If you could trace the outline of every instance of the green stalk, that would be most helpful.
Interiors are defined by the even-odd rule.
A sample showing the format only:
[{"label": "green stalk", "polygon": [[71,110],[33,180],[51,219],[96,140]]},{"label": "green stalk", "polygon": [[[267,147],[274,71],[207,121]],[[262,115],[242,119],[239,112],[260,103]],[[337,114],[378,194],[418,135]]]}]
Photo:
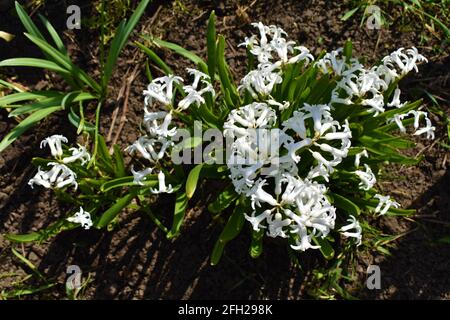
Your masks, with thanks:
[{"label": "green stalk", "polygon": [[101,109],[103,105],[103,101],[100,101],[97,106],[96,111],[96,112],[95,133],[93,134],[95,135],[94,142],[94,150],[90,161],[87,167],[88,168],[90,168],[95,162],[97,154],[98,148],[98,143],[100,119],[100,115]]}]

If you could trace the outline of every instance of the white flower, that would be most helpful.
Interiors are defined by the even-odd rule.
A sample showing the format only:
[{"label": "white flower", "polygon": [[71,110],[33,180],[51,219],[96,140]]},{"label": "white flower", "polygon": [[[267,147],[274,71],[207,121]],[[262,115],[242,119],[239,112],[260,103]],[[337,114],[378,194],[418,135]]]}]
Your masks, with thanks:
[{"label": "white flower", "polygon": [[66,143],[69,141],[68,140],[65,136],[61,135],[54,135],[49,137],[48,137],[41,142],[40,147],[41,149],[47,145],[49,146],[51,153],[53,157],[58,158],[62,156],[63,152],[61,143]]},{"label": "white flower", "polygon": [[411,47],[413,48],[407,49],[404,53],[404,48],[401,48],[393,52],[388,56],[384,57],[382,61],[384,66],[388,69],[392,70],[396,69],[400,71],[400,75],[403,76],[413,70],[418,71],[417,63],[422,61],[429,62],[426,58],[418,53],[418,51],[415,47]]},{"label": "white flower", "polygon": [[68,150],[72,152],[72,156],[67,157],[63,158],[62,162],[66,164],[74,162],[78,160],[81,160],[81,164],[83,165],[91,159],[91,157],[87,150],[85,146],[79,146],[79,148],[71,148]]},{"label": "white flower", "polygon": [[290,102],[288,101],[283,101],[283,103],[278,102],[276,101],[272,98],[270,98],[267,102],[270,106],[274,106],[278,108],[278,110],[282,111],[288,109],[290,105]]},{"label": "white flower", "polygon": [[401,104],[400,98],[401,90],[398,88],[396,88],[394,92],[394,95],[391,102],[389,104],[388,102],[388,107],[392,107],[401,108],[405,105],[407,104],[405,103]]},{"label": "white flower", "polygon": [[258,215],[255,215],[255,212],[253,212],[252,216],[248,216],[248,215],[244,213],[245,219],[251,223],[253,230],[258,232],[262,228],[267,228],[264,226],[260,224],[271,215],[271,210],[265,210],[264,212]]},{"label": "white flower", "polygon": [[363,157],[364,156],[366,158],[370,157],[368,155],[367,149],[366,151],[365,148],[362,152],[358,153],[355,155],[355,159],[354,164],[357,169],[360,165],[360,161],[361,157]]},{"label": "white flower", "polygon": [[38,168],[38,172],[36,174],[33,178],[29,180],[28,184],[33,188],[34,184],[40,185],[46,188],[55,188],[59,189],[69,185],[73,185],[75,190],[77,189],[78,185],[76,179],[76,174],[69,168],[63,164],[52,162],[47,164],[52,167],[49,171],[42,171],[41,167]]},{"label": "white flower", "polygon": [[[169,129],[169,125],[171,124],[172,118],[172,112],[167,112],[161,111],[163,112],[145,112],[144,119],[144,124],[150,136],[158,138],[161,137],[165,138],[172,137],[178,132],[176,128]],[[161,124],[158,124],[158,121],[160,121],[163,120]]]},{"label": "white flower", "polygon": [[377,194],[373,197],[379,200],[379,202],[376,208],[375,209],[375,213],[380,213],[380,215],[384,215],[390,208],[390,207],[399,208],[400,206],[400,204],[398,202],[391,200],[390,196],[383,196],[379,194]]},{"label": "white flower", "polygon": [[269,129],[273,127],[277,119],[275,111],[264,103],[259,103],[256,102],[231,111],[226,122],[224,124],[224,136],[237,137],[248,136],[249,132],[247,129]]},{"label": "white flower", "polygon": [[369,106],[371,108],[367,111],[372,114],[373,112],[374,116],[377,116],[385,111],[384,104],[384,99],[383,95],[374,90],[370,90],[372,91],[372,96],[370,99],[366,99],[362,100],[361,104],[365,106]]},{"label": "white flower", "polygon": [[67,218],[67,221],[74,223],[79,224],[85,229],[87,230],[91,228],[93,224],[90,213],[86,211],[81,207],[80,207],[79,211],[75,213],[76,214],[72,217]]},{"label": "white flower", "polygon": [[131,153],[131,154],[137,151],[146,159],[150,160],[152,162],[156,162],[164,157],[166,151],[169,147],[173,145],[173,142],[168,140],[163,137],[157,138],[158,139],[153,138],[149,138],[145,136],[142,136],[130,146],[125,149],[127,151]]},{"label": "white flower", "polygon": [[174,84],[180,84],[184,80],[180,77],[172,75],[168,75],[154,79],[149,85],[146,91],[144,91],[145,101],[145,106],[152,105],[154,100],[155,100],[166,106],[172,105],[173,91]]},{"label": "white flower", "polygon": [[241,80],[241,84],[237,89],[242,92],[245,89],[251,94],[254,99],[258,99],[258,94],[266,97],[270,95],[275,85],[282,82],[282,77],[280,76],[278,71],[274,73],[274,70],[279,66],[265,63],[259,65],[257,70],[252,70]]},{"label": "white flower", "polygon": [[[413,115],[414,117],[414,126],[415,130],[414,135],[418,135],[427,134],[426,139],[434,139],[435,135],[434,133],[436,129],[432,124],[426,112],[414,110],[412,110],[407,113],[403,114],[396,114],[391,118],[387,120],[387,124],[395,122],[398,127],[402,133],[406,133],[406,129],[403,124],[403,120],[408,116]],[[425,126],[420,129],[420,118],[424,118],[425,122]]]},{"label": "white flower", "polygon": [[151,192],[155,194],[166,193],[172,193],[173,191],[172,185],[166,186],[165,181],[165,176],[163,172],[161,170],[158,174],[158,176],[159,188],[157,189],[152,188],[151,191]]},{"label": "white flower", "polygon": [[426,133],[426,138],[429,139],[434,139],[435,137],[435,133],[434,133],[436,129],[434,126],[433,127],[431,121],[427,116],[425,112],[425,119],[426,123],[425,127],[422,128],[415,131],[414,135],[421,135]]},{"label": "white flower", "polygon": [[375,184],[376,182],[376,178],[371,169],[367,164],[364,164],[364,166],[366,171],[357,170],[357,171],[353,172],[360,178],[361,182],[359,183],[359,187],[363,190],[367,191],[372,188]]},{"label": "white flower", "polygon": [[[356,239],[357,241],[357,246],[361,245],[362,239],[362,234],[361,236],[362,229],[359,223],[353,215],[350,215],[348,220],[349,224],[345,226],[344,226],[339,230],[343,236],[347,238],[352,237]],[[354,229],[354,232],[349,232],[349,230],[351,230]]]},{"label": "white flower", "polygon": [[294,64],[300,62],[298,61],[303,61],[306,63],[303,65],[307,66],[311,61],[314,61],[314,57],[310,54],[310,50],[303,46],[297,46],[293,49],[300,51],[296,55],[290,58],[289,57],[288,63],[290,64]]},{"label": "white flower", "polygon": [[338,49],[333,51],[329,53],[326,53],[322,59],[320,59],[316,62],[316,66],[318,66],[324,74],[329,74],[330,70],[336,74],[336,75],[340,75],[344,76],[355,73],[355,72],[364,68],[356,59],[351,58],[348,64],[346,58],[342,56],[343,48]]},{"label": "white flower", "polygon": [[250,192],[251,202],[252,207],[255,211],[255,206],[256,204],[259,208],[261,205],[261,203],[266,203],[272,206],[277,206],[278,202],[276,201],[274,197],[264,190],[263,187],[267,184],[265,180],[260,180],[255,183],[255,185],[253,188]]},{"label": "white flower", "polygon": [[145,181],[146,176],[150,175],[152,172],[152,168],[147,168],[143,170],[139,171],[135,171],[133,166],[131,167],[131,171],[132,173],[134,178],[133,183],[140,185],[144,185],[143,181]]}]

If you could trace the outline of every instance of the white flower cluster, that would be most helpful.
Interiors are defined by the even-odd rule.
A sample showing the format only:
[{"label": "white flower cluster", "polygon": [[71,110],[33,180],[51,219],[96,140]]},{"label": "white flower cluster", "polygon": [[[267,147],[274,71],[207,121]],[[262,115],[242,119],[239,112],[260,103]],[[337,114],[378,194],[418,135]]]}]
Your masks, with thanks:
[{"label": "white flower cluster", "polygon": [[[164,159],[174,145],[172,139],[177,133],[177,128],[172,123],[174,113],[187,109],[192,105],[199,107],[201,104],[205,104],[205,97],[208,93],[214,98],[215,92],[211,83],[210,77],[206,74],[197,70],[188,68],[187,71],[194,78],[191,85],[180,86],[184,81],[181,77],[172,75],[165,76],[154,79],[143,93],[145,98],[145,102],[143,123],[147,133],[141,137],[125,150],[133,154],[137,152],[151,163],[152,167],[148,167],[138,171],[131,169],[134,179],[134,184],[143,185],[148,176],[153,173],[154,167],[158,165],[160,161]],[[153,194],[165,193],[172,193],[173,189],[171,185],[166,185],[164,172],[160,170],[158,174],[158,189],[150,189]],[[186,96],[175,106],[174,99],[175,101],[176,90],[181,88],[182,93]],[[161,105],[164,110],[154,111],[149,111],[149,107],[157,107]]]},{"label": "white flower cluster", "polygon": [[289,41],[283,37],[287,35],[284,30],[274,25],[266,26],[260,22],[251,24],[259,30],[259,37],[253,34],[250,38],[246,38],[244,43],[239,46],[246,46],[251,53],[257,57],[258,63],[257,69],[251,71],[241,80],[241,84],[238,89],[241,91],[246,90],[256,99],[259,95],[263,97],[268,97],[276,84],[282,83],[281,73],[283,65],[297,63],[302,61],[306,65],[315,59],[308,49],[302,46],[296,46],[295,41]]},{"label": "white flower cluster", "polygon": [[33,188],[35,184],[48,188],[53,188],[60,189],[72,185],[76,191],[78,185],[76,179],[76,175],[66,164],[72,163],[76,161],[81,161],[82,166],[83,165],[90,160],[90,155],[84,146],[80,146],[77,148],[70,148],[69,150],[72,154],[71,156],[63,157],[62,143],[66,143],[68,142],[67,138],[61,135],[54,135],[44,139],[41,143],[41,148],[48,146],[50,149],[52,156],[59,162],[51,162],[47,164],[52,168],[45,172],[40,166],[37,172],[33,178],[29,180],[28,184]]},{"label": "white flower cluster", "polygon": [[[348,62],[343,55],[343,49],[339,49],[326,54],[323,58],[317,61],[316,64],[325,74],[332,73],[340,78],[335,88],[332,93],[330,104],[334,107],[340,104],[349,105],[361,105],[367,107],[367,111],[376,117],[381,113],[385,112],[386,108],[402,108],[407,103],[401,103],[400,99],[401,91],[397,86],[394,91],[392,101],[385,104],[384,94],[393,83],[413,70],[417,71],[417,63],[423,61],[428,62],[426,58],[418,53],[417,48],[413,47],[406,50],[401,48],[382,59],[382,63],[369,69],[364,68],[356,59],[351,58]],[[406,117],[412,114],[416,119],[414,123],[415,135],[419,135],[426,134],[428,139],[434,139],[434,135],[435,127],[433,127],[428,117],[426,112],[414,110],[404,114],[396,114],[393,119],[388,119],[388,123],[395,122],[398,126],[402,133],[406,131],[401,121]],[[419,127],[419,117],[423,117],[425,121],[425,126]]]},{"label": "white flower cluster", "polygon": [[[367,70],[357,59],[344,57],[342,48],[325,54],[315,65],[325,74],[335,77],[337,85],[328,104],[314,105],[304,104],[296,109],[288,120],[280,122],[279,114],[290,106],[289,101],[278,102],[272,96],[273,88],[283,81],[282,72],[285,65],[303,61],[305,66],[314,60],[309,50],[285,39],[286,33],[276,26],[265,26],[261,23],[254,23],[260,33],[247,38],[243,44],[258,59],[257,69],[249,72],[241,81],[240,92],[247,91],[257,101],[231,111],[224,125],[224,135],[234,139],[227,164],[235,190],[251,199],[253,212],[245,215],[255,231],[265,229],[270,237],[289,237],[295,241],[290,247],[301,251],[319,247],[312,242],[314,237],[326,237],[335,226],[336,210],[326,198],[328,179],[335,169],[348,155],[351,144],[352,134],[347,121],[339,122],[333,118],[331,112],[341,104],[366,106],[368,113],[377,116],[388,108],[400,108],[407,104],[400,102],[400,89],[396,88],[391,102],[385,104],[383,94],[393,82],[417,67],[415,63],[427,60],[414,48],[406,50],[400,49],[383,59],[380,65]],[[395,121],[403,133],[402,119],[412,114],[415,118],[414,127],[417,135],[426,133],[428,138],[434,138],[434,129],[425,112],[414,110],[388,120],[388,123]],[[366,191],[372,189],[376,182],[376,177],[369,164],[363,164],[364,170],[360,169],[362,158],[370,157],[366,149],[355,155],[354,162],[356,169],[353,173],[360,179],[359,188]],[[354,216],[350,216],[346,226],[342,226],[339,230],[344,237],[355,238],[357,244],[361,244],[361,227]],[[380,201],[374,213],[384,214],[392,207],[399,207],[398,203],[386,196],[378,195],[374,197]],[[419,126],[421,118],[426,122],[424,127]]]},{"label": "white flower cluster", "polygon": [[[90,154],[84,146],[78,146],[78,148],[70,148],[71,155],[69,156],[63,157],[63,148],[62,144],[68,142],[68,139],[62,135],[53,135],[43,140],[40,145],[41,148],[48,146],[52,155],[57,161],[46,164],[52,168],[47,171],[42,170],[42,168],[38,166],[38,171],[33,178],[29,180],[28,184],[33,188],[35,184],[51,189],[61,189],[71,185],[76,190],[78,186],[76,173],[71,170],[66,164],[73,163],[77,161],[81,161],[81,165],[85,165],[91,158]],[[80,210],[72,217],[67,218],[67,221],[79,224],[86,229],[90,229],[93,223],[89,212],[84,211],[80,206]]]},{"label": "white flower cluster", "polygon": [[[267,235],[273,237],[288,237],[288,233],[295,241],[291,248],[302,251],[319,246],[313,244],[313,237],[326,237],[330,230],[334,229],[336,215],[335,209],[329,202],[325,195],[327,190],[326,186],[313,179],[326,181],[337,165],[347,156],[351,143],[351,132],[347,122],[340,124],[331,117],[329,105],[305,105],[294,112],[293,116],[282,123],[281,130],[273,128],[277,121],[276,111],[267,104],[261,102],[247,105],[232,111],[224,125],[224,135],[234,138],[231,155],[227,162],[230,172],[230,176],[237,192],[245,195],[251,199],[253,213],[245,216],[252,224],[254,230],[267,229]],[[302,179],[298,169],[306,164],[301,162],[302,157],[310,159],[311,163],[307,174]]]}]

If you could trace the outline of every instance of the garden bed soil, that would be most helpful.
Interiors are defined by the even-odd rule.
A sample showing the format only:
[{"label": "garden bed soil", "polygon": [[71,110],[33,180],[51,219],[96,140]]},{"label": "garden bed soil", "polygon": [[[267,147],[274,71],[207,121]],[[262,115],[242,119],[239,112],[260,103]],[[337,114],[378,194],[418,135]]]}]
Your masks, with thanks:
[{"label": "garden bed soil", "polygon": [[[61,234],[45,243],[14,246],[47,277],[58,284],[30,298],[65,299],[64,287],[67,265],[80,265],[85,279],[89,272],[91,279],[81,297],[87,299],[254,299],[258,298],[295,299],[308,297],[302,282],[307,270],[318,263],[317,253],[301,256],[303,271],[291,264],[285,246],[266,240],[263,255],[255,261],[248,255],[249,233],[244,232],[228,245],[221,263],[215,267],[210,266],[209,257],[221,229],[203,205],[214,191],[214,186],[202,186],[193,201],[180,237],[171,241],[143,214],[124,212],[115,232],[75,230]],[[154,2],[148,9],[137,30],[174,42],[205,57],[206,24],[210,10],[216,10],[218,31],[227,38],[227,59],[238,80],[245,71],[245,51],[237,45],[254,30],[249,24],[254,21],[279,25],[295,40],[307,47],[315,54],[342,46],[347,39],[352,39],[355,55],[368,57],[368,64],[400,47],[416,46],[430,60],[429,64],[420,66],[420,72],[411,74],[402,85],[404,96],[412,100],[421,94],[415,88],[423,87],[433,94],[448,99],[449,58],[447,52],[436,53],[431,46],[440,44],[435,39],[422,46],[416,29],[400,32],[397,24],[379,30],[369,30],[359,26],[359,19],[342,22],[339,18],[350,9],[337,1],[196,1]],[[450,233],[448,152],[437,143],[417,139],[418,144],[411,154],[423,154],[426,158],[416,167],[390,166],[386,173],[386,181],[380,187],[400,201],[403,207],[419,209],[414,223],[405,219],[381,218],[380,225],[387,234],[405,235],[396,240],[391,256],[383,256],[375,252],[366,252],[358,258],[356,285],[349,286],[356,297],[378,299],[450,299],[450,245],[435,241]],[[27,233],[47,226],[66,213],[68,209],[58,204],[51,193],[40,188],[32,189],[26,184],[36,170],[31,164],[31,158],[46,155],[46,151],[39,149],[39,141],[52,134],[63,133],[73,142],[77,137],[62,113],[46,120],[26,134],[0,155],[0,233]],[[110,97],[102,119],[102,132],[107,136],[115,109],[119,108],[119,119],[123,110],[123,101],[117,99],[120,90],[137,63],[141,67],[131,86],[125,124],[117,141],[123,148],[136,139],[143,110],[142,92],[148,83],[143,71],[145,58],[129,45],[121,57],[110,88]],[[98,74],[98,34],[95,30],[64,31],[70,53],[79,64],[94,74]],[[11,253],[11,244],[0,235],[0,290],[11,288],[12,282],[31,271]],[[28,70],[9,70],[8,76],[16,75],[15,81],[31,88],[43,88],[59,84],[52,75]],[[11,44],[1,44],[0,59],[37,52],[19,35]],[[63,2],[49,1],[39,11],[56,24],[58,30],[64,30]],[[369,264],[378,264],[382,272],[382,290],[365,289],[365,270]],[[184,68],[191,64],[167,51],[159,50],[160,54],[177,73],[184,75]],[[18,19],[9,16],[0,22],[0,30],[18,34],[21,28]],[[0,109],[0,136],[4,135],[17,123]],[[173,204],[170,198],[161,200],[160,210],[169,225]],[[445,130],[440,118],[432,117],[437,129],[437,138],[446,141]],[[84,12],[93,12],[89,1],[79,2]],[[449,115],[448,103],[444,101],[442,108]]]}]

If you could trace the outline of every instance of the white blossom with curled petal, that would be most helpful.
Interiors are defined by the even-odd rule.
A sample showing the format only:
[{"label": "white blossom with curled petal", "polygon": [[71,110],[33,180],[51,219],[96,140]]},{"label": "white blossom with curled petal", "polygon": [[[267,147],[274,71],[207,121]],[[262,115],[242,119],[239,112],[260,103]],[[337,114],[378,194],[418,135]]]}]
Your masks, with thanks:
[{"label": "white blossom with curled petal", "polygon": [[173,146],[173,142],[164,138],[151,138],[143,136],[136,141],[131,145],[124,150],[132,154],[137,151],[146,159],[154,163],[163,158],[166,152],[169,147]]},{"label": "white blossom with curled petal", "polygon": [[93,224],[90,213],[86,211],[81,207],[80,207],[79,211],[74,214],[75,215],[66,219],[66,220],[73,223],[80,224],[83,228],[87,230],[91,228]]},{"label": "white blossom with curled petal", "polygon": [[165,175],[161,170],[158,174],[158,189],[151,188],[151,192],[155,194],[166,193],[172,193],[173,191],[172,185],[168,184],[170,185],[166,186],[165,179]]},{"label": "white blossom with curled petal", "polygon": [[315,65],[320,68],[323,73],[326,74],[332,72],[340,76],[344,76],[355,73],[356,71],[364,69],[363,67],[357,60],[353,58],[348,62],[346,58],[342,55],[343,53],[343,48],[339,48],[336,50],[334,50],[325,54],[321,59],[317,60]]},{"label": "white blossom with curled petal", "polygon": [[360,179],[359,187],[363,190],[367,191],[373,187],[377,181],[375,176],[370,167],[366,164],[364,164],[365,170],[366,171],[358,170],[354,172]]},{"label": "white blossom with curled petal", "polygon": [[406,101],[405,103],[401,103],[400,98],[401,90],[398,88],[396,88],[394,92],[394,94],[391,102],[389,104],[388,102],[388,107],[392,107],[401,108],[406,105]]},{"label": "white blossom with curled petal", "polygon": [[259,232],[263,227],[263,229],[267,227],[263,225],[262,226],[262,222],[268,218],[271,214],[271,210],[266,210],[260,214],[256,215],[256,214],[254,211],[251,216],[244,214],[245,219],[250,222],[254,231]]},{"label": "white blossom with curled petal", "polygon": [[357,169],[360,165],[360,161],[362,157],[368,158],[369,157],[368,153],[366,149],[365,149],[361,152],[360,152],[355,155],[355,159],[354,164]]},{"label": "white blossom with curled petal", "polygon": [[[177,132],[176,127],[169,129],[172,119],[172,112],[159,111],[159,112],[146,112],[145,113],[143,122],[145,126],[150,137],[161,138],[168,138],[173,137]],[[159,125],[158,121],[162,121]]]},{"label": "white blossom with curled petal", "polygon": [[397,202],[390,199],[392,198],[389,196],[385,196],[378,194],[377,194],[373,197],[379,200],[379,202],[376,208],[375,209],[375,213],[380,213],[378,214],[382,215],[386,214],[390,207],[399,208],[400,206],[401,205]]},{"label": "white blossom with curled petal", "polygon": [[146,177],[152,173],[153,169],[151,168],[147,168],[143,170],[139,171],[135,171],[133,165],[131,168],[131,172],[134,178],[133,181],[134,184],[143,185],[144,185],[143,181],[145,181]]},{"label": "white blossom with curled petal", "polygon": [[[385,122],[389,124],[395,122],[401,133],[406,133],[406,129],[403,124],[404,119],[409,116],[414,116],[414,123],[413,125],[415,130],[414,135],[419,135],[426,134],[427,139],[435,139],[435,132],[436,128],[432,124],[431,120],[428,118],[428,114],[425,112],[416,110],[412,110],[407,113],[401,114],[396,114]],[[425,126],[421,128],[420,123],[421,118],[423,118],[425,122]]]},{"label": "white blossom with curled petal", "polygon": [[62,161],[65,164],[71,163],[76,161],[79,160],[81,161],[81,165],[83,165],[88,162],[91,158],[91,157],[85,146],[79,146],[78,148],[74,148],[74,147],[69,149],[72,153],[72,155],[68,157],[63,158]]},{"label": "white blossom with curled petal", "polygon": [[174,85],[179,84],[184,81],[181,77],[172,75],[169,75],[157,78],[156,78],[148,85],[147,89],[143,93],[145,97],[145,105],[146,107],[153,104],[154,101],[157,101],[167,107],[171,105],[173,96],[174,89]]},{"label": "white blossom with curled petal", "polygon": [[76,178],[76,174],[69,168],[66,165],[54,162],[51,162],[47,165],[53,167],[48,171],[43,171],[39,166],[38,171],[34,177],[29,180],[28,184],[33,188],[34,184],[38,184],[46,188],[53,188],[60,189],[70,185],[72,185],[76,191],[78,184]]},{"label": "white blossom with curled petal", "polygon": [[65,136],[56,134],[49,137],[48,137],[41,142],[40,147],[41,149],[46,146],[48,145],[50,149],[52,156],[56,158],[60,158],[63,154],[62,145],[62,143],[66,143],[69,141],[68,140]]},{"label": "white blossom with curled petal", "polygon": [[274,71],[277,66],[275,65],[269,64],[260,64],[257,70],[251,70],[241,81],[241,85],[237,88],[241,92],[247,90],[251,94],[254,99],[257,99],[259,94],[260,95],[267,98],[273,90],[275,85],[282,82],[282,78],[279,73],[279,71]]},{"label": "white blossom with curled petal", "polygon": [[[362,229],[359,223],[353,215],[350,215],[348,220],[349,224],[342,227],[339,230],[344,237],[349,238],[355,238],[357,242],[357,246],[361,245],[362,241]],[[350,230],[355,230],[351,233]]]},{"label": "white blossom with curled petal", "polygon": [[429,62],[423,55],[419,54],[417,49],[414,47],[408,49],[400,48],[382,59],[382,62],[385,67],[384,70],[389,69],[392,74],[396,74],[396,70],[400,71],[400,77],[405,75],[414,70],[418,73],[417,63],[422,61]]},{"label": "white blossom with curled petal", "polygon": [[248,136],[248,129],[271,129],[277,120],[276,112],[265,103],[255,102],[237,109],[232,110],[229,114],[227,120],[224,124],[224,136],[237,137]]}]

